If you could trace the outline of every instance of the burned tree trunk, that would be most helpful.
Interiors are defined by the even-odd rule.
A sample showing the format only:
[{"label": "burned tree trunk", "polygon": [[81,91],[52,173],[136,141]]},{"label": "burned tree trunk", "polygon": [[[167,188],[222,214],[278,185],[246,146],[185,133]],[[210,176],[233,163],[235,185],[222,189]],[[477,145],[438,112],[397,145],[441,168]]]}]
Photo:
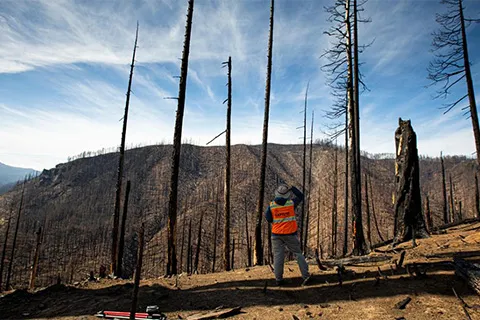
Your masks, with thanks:
[{"label": "burned tree trunk", "polygon": [[9,232],[12,219],[12,210],[10,213],[10,215],[7,223],[7,227],[5,233],[4,243],[3,246],[2,255],[0,263],[0,292],[2,292],[2,287],[3,281],[2,283],[3,277],[4,265],[5,261],[5,257],[7,249],[7,245]]},{"label": "burned tree trunk", "polygon": [[427,229],[429,232],[433,231],[433,222],[431,213],[430,209],[429,198],[427,194],[426,199],[426,208],[425,210],[426,214]]},{"label": "burned tree trunk", "polygon": [[[308,92],[309,84],[308,82],[305,94],[304,108],[304,112],[303,131],[304,132],[303,139],[303,166],[302,185],[302,189],[305,195],[307,193],[306,188],[306,131],[306,118],[307,106]],[[304,235],[307,231],[306,221],[305,202],[307,201],[302,201],[302,209],[299,229],[300,241],[301,247],[303,248],[303,252],[305,252],[304,242],[302,241],[305,236]]]},{"label": "burned tree trunk", "polygon": [[195,258],[193,273],[198,273],[198,269],[200,252],[201,244],[202,228],[203,216],[204,214],[203,211],[200,217],[199,226],[197,237],[197,242]]},{"label": "burned tree trunk", "polygon": [[366,206],[367,226],[367,239],[370,250],[373,245],[371,235],[371,221],[370,208],[369,199],[368,194],[369,196],[368,189],[368,178],[366,173],[365,175],[365,198]]},{"label": "burned tree trunk", "polygon": [[448,208],[447,201],[446,182],[445,171],[443,157],[441,152],[440,155],[441,166],[442,176],[442,184],[443,204],[443,220],[444,224],[448,224],[449,222],[448,213],[447,206]]},{"label": "burned tree trunk", "polygon": [[395,133],[396,152],[395,171],[395,178],[396,190],[394,210],[395,210],[395,220],[394,245],[413,238],[425,238],[429,236],[427,231],[422,213],[419,173],[419,165],[416,135],[412,128],[410,120],[404,121],[399,117],[399,126]]},{"label": "burned tree trunk", "polygon": [[124,159],[126,134],[127,126],[128,114],[132,82],[138,36],[138,21],[137,23],[136,36],[134,46],[131,66],[128,85],[124,115],[123,120],[122,136],[121,139],[119,162],[117,172],[116,192],[114,214],[113,220],[112,239],[111,264],[111,273],[116,274],[119,270],[117,265],[119,260],[118,253],[118,235],[120,212],[121,192],[123,176]]},{"label": "burned tree trunk", "polygon": [[247,267],[251,267],[252,265],[251,243],[250,240],[248,224],[248,214],[247,199],[246,197],[244,198],[245,204],[245,213],[244,211],[245,217],[245,224],[246,238],[247,258]]},{"label": "burned tree trunk", "polygon": [[190,218],[189,225],[188,235],[187,248],[187,265],[186,270],[187,274],[189,274],[193,271],[191,269],[192,251],[191,238],[192,226],[192,222]]},{"label": "burned tree trunk", "polygon": [[234,270],[235,253],[235,238],[233,238],[232,248],[231,261],[231,269]]},{"label": "burned tree trunk", "polygon": [[14,235],[12,247],[7,274],[6,283],[6,290],[8,290],[10,285],[11,273],[13,265],[14,259],[14,253],[15,253],[17,237],[20,223],[21,213],[23,208],[23,204],[25,188],[25,180],[23,183],[22,192],[20,200],[19,209],[17,217],[16,225]]},{"label": "burned tree trunk", "polygon": [[167,275],[177,274],[176,239],[177,200],[178,194],[178,182],[181,146],[183,119],[185,105],[186,87],[187,81],[188,63],[193,14],[194,0],[188,0],[187,19],[185,33],[185,37],[182,57],[181,72],[179,84],[179,92],[174,134],[173,143],[173,148],[171,160],[171,172],[168,207],[168,232],[167,251],[168,253],[166,271]]},{"label": "burned tree trunk", "polygon": [[348,173],[349,167],[349,146],[348,142],[349,138],[348,121],[348,113],[346,110],[345,115],[345,162],[344,185],[344,235],[342,252],[342,256],[346,256],[348,249],[348,230],[349,222],[348,218],[349,206],[349,177]]},{"label": "burned tree trunk", "polygon": [[186,221],[185,214],[184,214],[182,226],[182,237],[180,255],[180,264],[181,272],[184,272],[183,259],[184,255],[185,239],[185,235]]},{"label": "burned tree trunk", "polygon": [[231,186],[230,179],[231,151],[230,140],[231,114],[232,92],[231,72],[232,68],[232,62],[230,56],[227,63],[228,69],[228,84],[227,110],[226,131],[226,158],[224,196],[224,267],[225,271],[230,271],[230,257],[229,259],[230,251],[230,192]]},{"label": "burned tree trunk", "polygon": [[303,245],[304,250],[304,254],[305,256],[308,252],[307,247],[308,239],[308,234],[309,228],[308,228],[310,221],[311,198],[311,194],[310,190],[311,190],[312,175],[313,153],[313,137],[314,129],[313,131],[314,125],[314,111],[312,111],[311,133],[310,138],[309,161],[308,187],[308,192],[307,199],[308,203],[307,208],[307,215],[305,224],[305,228],[304,247]]},{"label": "burned tree trunk", "polygon": [[130,180],[127,181],[125,197],[123,208],[123,211],[122,220],[120,228],[120,236],[118,244],[118,252],[117,267],[116,274],[118,277],[122,277],[123,269],[123,258],[124,250],[125,236],[126,222],[128,210],[128,203],[131,185],[131,184]]},{"label": "burned tree trunk", "polygon": [[331,253],[332,257],[336,257],[337,247],[336,248],[337,242],[337,218],[338,214],[337,209],[337,201],[338,169],[337,152],[337,147],[335,144],[334,151],[334,172],[333,190],[332,194],[333,198],[332,203],[332,218],[331,233],[332,231],[331,238]]},{"label": "burned tree trunk", "polygon": [[34,260],[33,262],[31,274],[29,288],[31,290],[33,290],[35,286],[35,281],[38,267],[39,255],[41,243],[42,235],[41,237],[42,232],[42,228],[40,226],[38,230],[36,233],[37,237],[36,238],[36,246],[34,256]]},{"label": "burned tree trunk", "polygon": [[475,211],[474,211],[477,218],[480,218],[480,199],[479,195],[478,178],[476,173],[475,176]]},{"label": "burned tree trunk", "polygon": [[212,273],[215,272],[216,256],[217,239],[218,219],[219,214],[218,205],[218,188],[217,191],[217,200],[215,203],[215,220],[213,226],[214,230],[213,249],[213,254],[212,269]]},{"label": "burned tree trunk", "polygon": [[270,99],[271,78],[272,64],[273,33],[274,21],[274,0],[271,0],[270,17],[270,27],[268,44],[267,71],[265,95],[264,126],[263,124],[262,152],[261,157],[260,171],[259,190],[257,209],[257,218],[255,230],[254,255],[255,260],[254,265],[263,265],[262,227],[262,218],[263,212],[264,192],[265,186],[266,166],[268,130]]},{"label": "burned tree trunk", "polygon": [[[382,235],[381,234],[375,212],[375,205],[373,194],[373,189],[371,179],[371,177],[369,177],[370,192],[371,196],[372,213],[377,233],[381,242],[383,242],[385,241]],[[367,190],[366,192],[368,192]]]},{"label": "burned tree trunk", "polygon": [[130,319],[133,320],[136,318],[135,316],[137,305],[137,300],[140,283],[141,276],[141,272],[143,260],[144,242],[144,226],[142,223],[141,228],[139,234],[139,238],[138,251],[137,262],[134,279],[134,286],[132,294],[132,303],[130,315]]},{"label": "burned tree trunk", "polygon": [[453,185],[451,175],[450,173],[449,178],[450,197],[450,218],[449,216],[450,222],[456,222],[456,215],[454,201]]}]

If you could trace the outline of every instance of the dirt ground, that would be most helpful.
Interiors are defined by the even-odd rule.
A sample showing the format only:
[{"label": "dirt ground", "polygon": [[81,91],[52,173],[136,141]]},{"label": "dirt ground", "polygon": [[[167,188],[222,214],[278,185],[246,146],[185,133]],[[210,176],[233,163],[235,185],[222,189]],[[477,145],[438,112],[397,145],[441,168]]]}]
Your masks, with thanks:
[{"label": "dirt ground", "polygon": [[[416,249],[410,242],[399,245],[393,253],[389,247],[380,248],[372,254],[388,254],[398,261],[401,251],[406,250],[405,265],[422,264],[419,269],[426,270],[426,276],[411,274],[404,268],[397,269],[392,261],[346,267],[347,273],[343,275],[343,285],[339,285],[337,273],[334,269],[321,272],[313,261],[310,270],[315,275],[310,286],[300,287],[301,277],[295,262],[286,263],[285,276],[292,283],[284,287],[275,287],[272,270],[268,266],[239,269],[229,272],[191,276],[183,274],[175,278],[148,279],[141,282],[138,310],[143,313],[147,305],[158,305],[161,311],[170,319],[184,319],[193,314],[215,309],[220,306],[230,307],[241,306],[243,311],[230,319],[329,319],[467,319],[461,304],[454,294],[452,288],[460,295],[471,308],[467,308],[471,319],[480,319],[480,297],[459,278],[455,274],[453,266],[447,262],[451,262],[454,254],[469,256],[468,260],[480,261],[480,222],[451,228],[446,234],[435,235],[428,239],[418,240]],[[93,315],[101,310],[129,311],[131,302],[132,282],[123,280],[102,280],[98,282],[90,282],[83,286],[72,286],[56,285],[32,293],[22,290],[16,290],[5,294],[0,300],[0,319],[98,319]],[[404,310],[396,309],[394,305],[408,297],[412,299]]]}]

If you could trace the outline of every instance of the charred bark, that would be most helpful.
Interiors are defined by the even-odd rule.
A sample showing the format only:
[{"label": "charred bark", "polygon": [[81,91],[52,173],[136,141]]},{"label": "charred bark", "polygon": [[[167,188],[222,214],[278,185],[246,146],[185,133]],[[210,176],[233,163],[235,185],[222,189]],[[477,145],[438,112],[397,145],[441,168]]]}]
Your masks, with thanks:
[{"label": "charred bark", "polygon": [[125,197],[123,207],[123,212],[120,230],[120,236],[118,244],[118,255],[116,275],[119,277],[123,277],[123,258],[125,241],[126,219],[127,221],[128,208],[129,196],[130,192],[131,184],[130,180],[127,181]]},{"label": "charred bark", "polygon": [[395,133],[396,152],[395,171],[395,179],[396,189],[394,210],[395,212],[395,226],[394,245],[414,238],[425,238],[429,236],[427,231],[422,213],[419,173],[419,165],[416,135],[411,125],[410,120],[404,121],[400,118],[398,127]]},{"label": "charred bark", "polygon": [[446,179],[443,157],[441,151],[440,156],[441,165],[442,175],[442,184],[443,204],[443,220],[444,224],[449,224],[447,199],[446,184]]},{"label": "charred bark", "polygon": [[480,218],[480,199],[479,195],[478,178],[476,173],[475,175],[475,214],[477,218]]},{"label": "charred bark", "polygon": [[204,212],[203,214],[203,211],[200,217],[198,232],[197,237],[197,241],[195,259],[193,272],[195,273],[198,273],[199,260],[200,254],[201,245],[202,231],[202,225]]},{"label": "charred bark", "polygon": [[179,84],[179,90],[178,101],[173,142],[173,148],[171,160],[171,172],[168,207],[168,232],[167,251],[168,251],[166,271],[167,275],[177,274],[176,239],[177,202],[178,192],[178,182],[181,147],[181,142],[186,90],[189,54],[190,48],[190,42],[192,26],[194,0],[188,0],[187,21],[185,31],[185,37],[182,58],[181,72]]},{"label": "charred bark", "polygon": [[259,190],[257,209],[257,218],[255,230],[254,256],[255,258],[254,265],[263,265],[262,227],[262,217],[263,213],[264,191],[265,187],[266,165],[267,152],[268,130],[270,99],[271,78],[272,64],[273,33],[274,21],[274,0],[271,0],[270,15],[270,27],[268,44],[267,71],[265,95],[264,126],[263,124],[262,152],[261,157],[260,171]]},{"label": "charred bark", "polygon": [[230,270],[230,202],[230,193],[231,185],[230,181],[231,151],[230,141],[231,119],[232,88],[231,76],[232,64],[230,56],[227,63],[228,69],[228,88],[227,109],[226,132],[226,162],[225,173],[224,212],[224,268],[226,272]]},{"label": "charred bark", "polygon": [[139,239],[138,250],[137,263],[135,272],[134,285],[132,296],[132,304],[130,314],[130,319],[133,320],[136,318],[135,316],[137,305],[137,300],[140,283],[141,276],[141,272],[143,260],[144,242],[144,226],[142,222],[141,228],[139,234]]},{"label": "charred bark", "polygon": [[[308,82],[305,94],[304,106],[304,110],[303,133],[304,133],[303,138],[303,162],[302,189],[305,195],[305,200],[307,195],[306,196],[307,191],[305,187],[306,187],[306,116],[307,108],[308,90],[309,84]],[[307,236],[303,234],[307,232],[306,220],[305,203],[307,201],[302,201],[302,209],[299,230],[301,248],[305,253],[305,248],[306,242],[301,241]]]}]

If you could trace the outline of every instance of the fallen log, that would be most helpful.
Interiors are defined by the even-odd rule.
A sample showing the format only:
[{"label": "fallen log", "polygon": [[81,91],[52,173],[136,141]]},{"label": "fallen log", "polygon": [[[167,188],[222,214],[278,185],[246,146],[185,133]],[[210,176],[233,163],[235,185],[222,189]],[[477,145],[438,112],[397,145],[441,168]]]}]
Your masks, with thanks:
[{"label": "fallen log", "polygon": [[461,258],[463,258],[480,257],[480,250],[472,250],[468,251],[452,252],[436,253],[438,254],[425,255],[425,257],[429,259],[452,258],[456,259]]},{"label": "fallen log", "polygon": [[240,313],[241,308],[239,305],[238,307],[222,309],[220,310],[215,310],[211,312],[204,314],[197,314],[191,315],[187,317],[187,320],[200,320],[213,319],[224,318],[235,315],[239,313]]},{"label": "fallen log", "polygon": [[472,263],[459,258],[455,258],[454,261],[455,270],[457,275],[464,279],[471,288],[475,290],[476,293],[480,295],[480,265],[478,264]]},{"label": "fallen log", "polygon": [[392,256],[388,255],[374,255],[370,256],[362,256],[354,257],[339,259],[333,259],[325,260],[321,261],[321,264],[328,267],[343,266],[354,265],[366,263],[380,262],[384,261],[388,261],[392,259]]},{"label": "fallen log", "polygon": [[459,221],[446,224],[434,228],[433,231],[437,231],[446,229],[464,224],[469,224],[473,222],[479,222],[480,220],[480,218],[469,218],[471,219],[466,219]]},{"label": "fallen log", "polygon": [[405,308],[407,305],[412,299],[409,297],[408,297],[403,300],[397,303],[395,306],[396,309],[405,309]]}]

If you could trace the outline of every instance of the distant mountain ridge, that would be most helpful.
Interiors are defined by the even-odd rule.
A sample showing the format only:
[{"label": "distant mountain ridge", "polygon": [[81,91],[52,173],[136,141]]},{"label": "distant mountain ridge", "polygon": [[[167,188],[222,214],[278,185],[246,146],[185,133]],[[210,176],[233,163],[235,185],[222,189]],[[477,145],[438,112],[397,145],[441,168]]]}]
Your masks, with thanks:
[{"label": "distant mountain ridge", "polygon": [[36,175],[41,173],[33,169],[27,168],[23,168],[10,166],[0,162],[0,189],[4,189],[2,187],[6,185],[12,185],[18,181],[24,179],[28,175]]}]

